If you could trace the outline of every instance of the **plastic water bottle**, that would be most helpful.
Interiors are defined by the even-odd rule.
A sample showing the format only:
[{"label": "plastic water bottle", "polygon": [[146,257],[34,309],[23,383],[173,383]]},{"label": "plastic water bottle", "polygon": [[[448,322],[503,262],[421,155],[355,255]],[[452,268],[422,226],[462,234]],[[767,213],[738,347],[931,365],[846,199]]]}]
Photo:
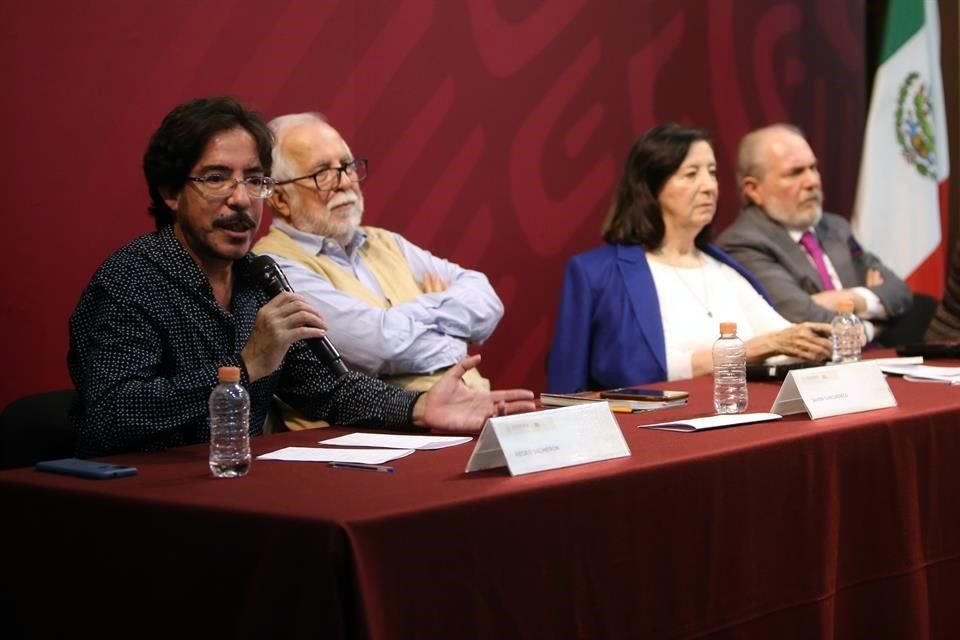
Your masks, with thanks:
[{"label": "plastic water bottle", "polygon": [[838,313],[831,322],[833,347],[832,362],[837,363],[855,362],[861,360],[861,349],[865,339],[863,323],[854,313],[854,304],[852,300],[843,300],[836,305]]},{"label": "plastic water bottle", "polygon": [[736,334],[737,324],[732,322],[720,322],[720,337],[714,344],[712,352],[714,369],[714,406],[717,414],[727,414],[742,413],[747,409],[748,395],[746,375],[746,347]]},{"label": "plastic water bottle", "polygon": [[210,442],[209,465],[212,476],[220,478],[231,478],[247,475],[251,462],[249,438],[249,424],[250,398],[248,393],[239,383],[241,370],[237,367],[220,367],[218,371],[219,384],[212,391],[209,398],[210,424]]}]

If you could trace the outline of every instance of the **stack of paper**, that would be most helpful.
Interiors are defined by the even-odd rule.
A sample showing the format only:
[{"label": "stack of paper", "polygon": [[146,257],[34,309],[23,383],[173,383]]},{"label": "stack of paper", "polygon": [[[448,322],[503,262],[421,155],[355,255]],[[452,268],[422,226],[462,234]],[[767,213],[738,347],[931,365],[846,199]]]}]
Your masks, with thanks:
[{"label": "stack of paper", "polygon": [[885,373],[904,376],[904,380],[928,382],[937,382],[949,384],[960,384],[960,367],[950,367],[918,364],[910,365],[888,364],[882,364],[881,368]]},{"label": "stack of paper", "polygon": [[366,464],[380,464],[413,454],[414,449],[332,449],[312,447],[295,447],[291,446],[258,456],[257,460],[269,460],[311,462],[332,462]]},{"label": "stack of paper", "polygon": [[335,445],[336,448],[302,447],[288,447],[259,456],[257,460],[273,460],[356,463],[363,464],[379,464],[410,455],[416,450],[438,449],[462,444],[472,441],[470,436],[401,435],[372,433],[354,433],[318,442],[323,445]]},{"label": "stack of paper", "polygon": [[320,445],[328,445],[354,447],[373,447],[424,450],[440,449],[467,443],[473,440],[471,436],[404,435],[375,433],[354,433],[321,441]]}]

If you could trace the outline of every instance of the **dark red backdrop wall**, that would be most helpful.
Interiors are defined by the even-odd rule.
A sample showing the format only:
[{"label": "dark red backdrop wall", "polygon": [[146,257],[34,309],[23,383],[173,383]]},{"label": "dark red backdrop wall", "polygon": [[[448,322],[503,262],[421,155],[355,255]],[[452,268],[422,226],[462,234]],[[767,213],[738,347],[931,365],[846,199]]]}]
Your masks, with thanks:
[{"label": "dark red backdrop wall", "polygon": [[73,3],[52,0],[6,3],[0,36],[0,59],[4,60],[2,177],[6,206],[0,326],[4,369],[0,405],[21,394],[69,385],[65,364],[68,318],[83,287],[100,261],[125,241],[152,228],[139,164],[146,140],[170,107],[190,97],[233,93],[269,117],[289,111],[320,110],[343,132],[357,154],[370,158],[371,176],[365,184],[368,223],[392,228],[436,253],[487,273],[506,304],[506,317],[484,349],[484,370],[499,385],[525,385],[539,391],[565,260],[599,243],[599,227],[624,155],[636,135],[659,121],[680,121],[710,128],[715,137],[721,177],[720,229],[732,220],[737,206],[732,167],[737,139],[750,128],[774,121],[793,121],[808,131],[825,171],[828,208],[847,214],[852,203],[864,120],[864,12],[862,0],[654,0],[631,2],[572,0],[343,0],[104,1]]}]

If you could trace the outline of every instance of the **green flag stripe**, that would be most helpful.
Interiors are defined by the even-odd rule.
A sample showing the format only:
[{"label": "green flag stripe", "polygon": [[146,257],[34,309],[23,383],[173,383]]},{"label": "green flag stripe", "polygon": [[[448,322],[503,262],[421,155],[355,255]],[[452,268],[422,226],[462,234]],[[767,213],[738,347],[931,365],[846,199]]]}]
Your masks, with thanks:
[{"label": "green flag stripe", "polygon": [[904,43],[924,26],[924,0],[891,0],[889,3],[880,62],[881,64],[891,57]]}]

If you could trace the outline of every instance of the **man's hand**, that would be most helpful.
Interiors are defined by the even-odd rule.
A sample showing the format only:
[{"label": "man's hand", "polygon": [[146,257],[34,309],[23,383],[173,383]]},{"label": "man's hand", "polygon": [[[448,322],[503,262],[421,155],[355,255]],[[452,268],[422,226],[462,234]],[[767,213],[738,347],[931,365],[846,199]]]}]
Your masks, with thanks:
[{"label": "man's hand", "polygon": [[327,325],[321,314],[300,295],[290,292],[283,292],[272,299],[258,311],[253,331],[241,353],[251,383],[262,377],[269,375],[278,369],[291,345],[298,340],[321,337],[326,334]]},{"label": "man's hand", "polygon": [[[838,303],[844,300],[851,300],[854,304],[854,312],[857,314],[863,313],[866,309],[866,302],[864,298],[850,289],[841,289],[824,291],[810,295],[814,302],[821,306],[826,308],[831,311],[836,312]],[[882,280],[879,273],[871,269],[867,275],[869,281],[871,271]]]},{"label": "man's hand", "polygon": [[885,282],[880,271],[874,268],[869,268],[866,273],[865,286],[869,288],[880,286]]},{"label": "man's hand", "polygon": [[496,416],[531,411],[536,408],[532,391],[521,389],[500,390],[488,392],[472,389],[463,384],[461,378],[470,369],[476,367],[480,360],[479,354],[465,358],[450,368],[427,393],[421,395],[414,406],[413,419],[415,425],[442,431],[459,432],[479,432],[488,418]]},{"label": "man's hand", "polygon": [[815,362],[826,360],[832,356],[832,331],[830,325],[822,323],[804,322],[793,326],[773,334],[775,352],[792,356]]},{"label": "man's hand", "polygon": [[449,283],[435,274],[429,272],[425,273],[422,287],[425,293],[439,293],[444,291],[449,287]]}]

